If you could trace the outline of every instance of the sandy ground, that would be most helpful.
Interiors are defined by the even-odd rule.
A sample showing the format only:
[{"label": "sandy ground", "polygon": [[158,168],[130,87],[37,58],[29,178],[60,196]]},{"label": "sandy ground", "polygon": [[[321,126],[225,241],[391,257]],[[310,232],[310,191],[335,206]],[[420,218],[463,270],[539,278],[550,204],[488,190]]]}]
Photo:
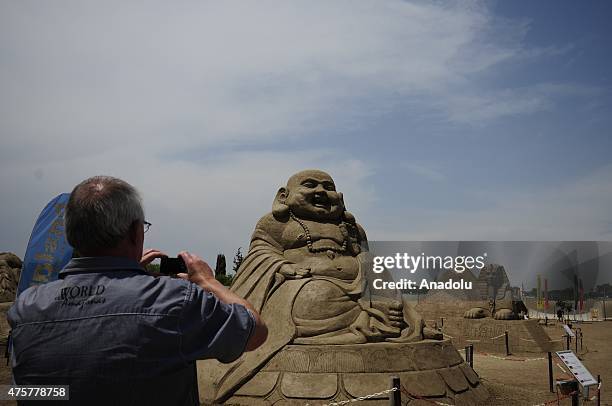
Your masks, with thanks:
[{"label": "sandy ground", "polygon": [[[531,354],[527,356],[511,356],[507,359],[499,354],[474,353],[474,369],[480,376],[491,396],[486,405],[522,406],[529,405],[539,405],[552,400],[551,405],[556,405],[556,394],[550,393],[548,383],[548,363],[546,354]],[[595,377],[600,373],[602,381],[602,405],[612,406],[612,322],[596,322],[579,324],[584,334],[583,351],[578,351],[585,365]],[[11,380],[10,371],[4,359],[0,359],[0,384],[9,384]],[[562,337],[563,331],[561,325],[547,326],[547,331],[553,340]],[[562,378],[567,376],[555,362],[553,370],[555,378]],[[582,400],[580,404],[596,406],[596,401],[587,401]],[[0,405],[16,405],[16,402],[0,401]],[[559,404],[564,405],[571,405],[571,400],[565,399]],[[358,405],[358,401],[352,404]],[[410,405],[416,404],[410,401]]]},{"label": "sandy ground", "polygon": [[[510,356],[507,360],[499,354],[474,354],[474,369],[481,377],[492,396],[489,400],[489,405],[534,405],[557,399],[555,394],[549,393],[547,354],[523,356]],[[585,365],[595,377],[600,373],[602,382],[601,405],[612,405],[612,321],[576,324],[582,329],[584,335],[583,344],[583,351],[579,351],[579,355]],[[559,339],[563,334],[562,326],[558,325],[545,328],[552,339]],[[559,360],[553,356],[553,374],[556,379],[561,379],[567,376],[557,364]],[[584,405],[596,405],[596,401],[583,401]],[[572,404],[568,399],[560,404]]]}]

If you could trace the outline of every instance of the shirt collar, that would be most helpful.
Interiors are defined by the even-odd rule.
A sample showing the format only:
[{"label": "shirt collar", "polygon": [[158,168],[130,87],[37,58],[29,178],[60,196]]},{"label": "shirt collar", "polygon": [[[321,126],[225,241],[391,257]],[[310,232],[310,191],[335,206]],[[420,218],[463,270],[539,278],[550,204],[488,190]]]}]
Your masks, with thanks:
[{"label": "shirt collar", "polygon": [[59,273],[58,277],[61,279],[71,274],[95,272],[99,272],[119,270],[127,270],[136,271],[140,273],[147,273],[137,261],[129,258],[119,257],[81,257],[79,258],[73,258]]}]

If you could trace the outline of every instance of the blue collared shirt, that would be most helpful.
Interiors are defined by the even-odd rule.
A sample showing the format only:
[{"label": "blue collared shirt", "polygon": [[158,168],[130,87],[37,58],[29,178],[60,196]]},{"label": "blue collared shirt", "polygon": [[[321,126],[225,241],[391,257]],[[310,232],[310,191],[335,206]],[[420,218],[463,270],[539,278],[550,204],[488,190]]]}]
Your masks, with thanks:
[{"label": "blue collared shirt", "polygon": [[114,257],[74,258],[59,274],[59,280],[25,290],[17,299],[7,314],[12,329],[13,347],[13,374],[17,385],[40,384],[70,385],[70,397],[73,404],[93,404],[97,402],[118,405],[198,405],[194,360],[213,358],[229,363],[242,355],[255,324],[252,314],[244,306],[225,304],[193,283],[180,279],[150,276],[135,261]]}]

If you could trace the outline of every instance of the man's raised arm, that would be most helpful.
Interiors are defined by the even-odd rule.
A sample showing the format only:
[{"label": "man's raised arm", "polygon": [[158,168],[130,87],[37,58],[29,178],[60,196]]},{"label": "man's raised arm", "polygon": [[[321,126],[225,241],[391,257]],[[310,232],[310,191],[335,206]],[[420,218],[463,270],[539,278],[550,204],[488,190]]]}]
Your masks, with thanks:
[{"label": "man's raised arm", "polygon": [[176,276],[196,284],[204,290],[213,294],[222,302],[226,304],[238,304],[244,306],[253,315],[255,322],[255,326],[246,346],[245,351],[251,351],[257,348],[263,344],[267,338],[268,330],[265,324],[258,313],[248,301],[242,298],[227,288],[214,277],[214,273],[208,264],[202,259],[196,255],[184,251],[178,254],[184,260],[188,273],[181,273]]}]

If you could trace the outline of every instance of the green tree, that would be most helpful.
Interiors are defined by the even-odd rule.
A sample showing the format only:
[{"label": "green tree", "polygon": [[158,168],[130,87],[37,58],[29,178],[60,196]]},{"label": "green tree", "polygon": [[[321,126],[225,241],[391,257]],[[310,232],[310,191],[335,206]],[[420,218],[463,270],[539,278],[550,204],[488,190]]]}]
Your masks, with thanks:
[{"label": "green tree", "polygon": [[233,260],[233,270],[235,274],[238,270],[241,264],[244,259],[243,255],[241,251],[242,247],[238,247],[237,251]]},{"label": "green tree", "polygon": [[215,274],[218,275],[226,275],[226,261],[225,257],[223,253],[221,253],[217,255],[215,270]]}]

